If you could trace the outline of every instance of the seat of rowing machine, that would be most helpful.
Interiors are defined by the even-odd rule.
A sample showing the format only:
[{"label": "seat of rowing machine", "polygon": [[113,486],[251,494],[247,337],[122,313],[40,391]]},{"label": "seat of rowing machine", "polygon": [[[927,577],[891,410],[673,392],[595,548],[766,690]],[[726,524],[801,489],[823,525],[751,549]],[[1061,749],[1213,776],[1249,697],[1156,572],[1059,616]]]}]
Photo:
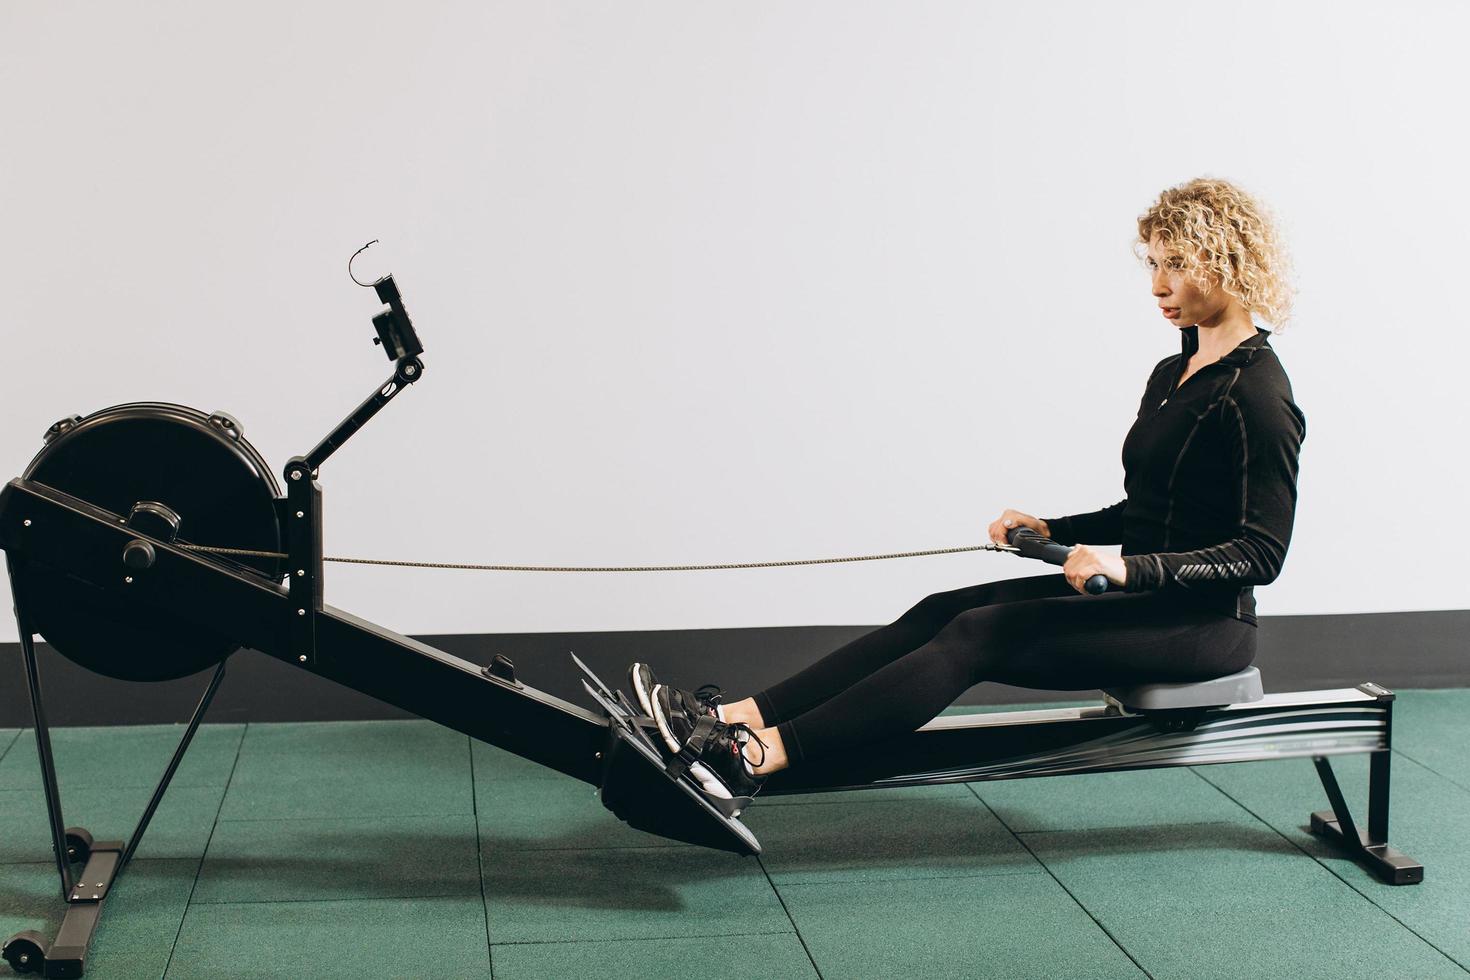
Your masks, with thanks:
[{"label": "seat of rowing machine", "polygon": [[1236,673],[1200,682],[1183,684],[1156,683],[1109,689],[1103,691],[1107,700],[1130,711],[1143,711],[1222,706],[1258,701],[1264,697],[1259,670],[1253,666]]}]

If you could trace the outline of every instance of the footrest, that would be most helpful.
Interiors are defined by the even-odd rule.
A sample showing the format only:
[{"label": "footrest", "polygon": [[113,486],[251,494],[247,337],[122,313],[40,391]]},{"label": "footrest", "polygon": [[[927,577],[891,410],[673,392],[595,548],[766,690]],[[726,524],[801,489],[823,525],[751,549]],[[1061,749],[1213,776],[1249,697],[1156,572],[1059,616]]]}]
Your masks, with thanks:
[{"label": "footrest", "polygon": [[744,855],[758,855],[762,851],[758,840],[736,817],[751,801],[744,797],[724,800],[707,797],[687,775],[676,778],[668,774],[663,754],[644,731],[638,717],[574,654],[573,660],[586,676],[584,687],[602,708],[609,720],[609,738],[604,752],[600,796],[606,807],[631,826],[663,837]]}]

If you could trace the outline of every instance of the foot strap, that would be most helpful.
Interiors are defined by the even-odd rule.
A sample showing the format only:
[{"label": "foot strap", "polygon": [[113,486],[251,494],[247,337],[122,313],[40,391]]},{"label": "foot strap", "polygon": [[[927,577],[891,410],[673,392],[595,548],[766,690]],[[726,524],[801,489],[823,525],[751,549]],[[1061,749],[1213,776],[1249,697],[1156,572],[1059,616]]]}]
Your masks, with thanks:
[{"label": "foot strap", "polygon": [[699,717],[691,734],[677,754],[672,757],[665,768],[671,778],[678,779],[685,775],[689,767],[700,759],[714,729],[722,724],[717,717],[708,715]]}]

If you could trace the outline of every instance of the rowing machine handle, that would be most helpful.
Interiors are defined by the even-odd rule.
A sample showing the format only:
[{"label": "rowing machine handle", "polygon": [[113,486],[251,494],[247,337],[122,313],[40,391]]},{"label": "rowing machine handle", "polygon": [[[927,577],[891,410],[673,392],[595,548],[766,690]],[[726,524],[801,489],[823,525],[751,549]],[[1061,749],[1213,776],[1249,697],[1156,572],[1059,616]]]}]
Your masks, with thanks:
[{"label": "rowing machine handle", "polygon": [[[1053,565],[1064,565],[1073,547],[1055,542],[1027,527],[1018,527],[1007,532],[1007,541],[1017,549],[1020,556],[1038,559]],[[1086,593],[1093,595],[1098,595],[1108,591],[1109,581],[1105,575],[1097,574],[1088,579],[1085,585]]]}]

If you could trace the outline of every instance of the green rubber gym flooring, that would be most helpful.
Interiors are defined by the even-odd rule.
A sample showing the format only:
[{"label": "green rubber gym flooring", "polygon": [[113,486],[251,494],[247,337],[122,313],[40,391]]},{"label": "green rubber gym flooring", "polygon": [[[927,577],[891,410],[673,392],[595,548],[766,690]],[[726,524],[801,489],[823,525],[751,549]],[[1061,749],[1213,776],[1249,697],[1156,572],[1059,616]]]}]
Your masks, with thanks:
[{"label": "green rubber gym flooring", "polygon": [[[1396,708],[1391,844],[1426,865],[1424,884],[1393,888],[1331,851],[1304,829],[1310,811],[1329,808],[1309,759],[761,800],[745,816],[766,849],[760,860],[678,845],[631,830],[602,809],[591,788],[425,721],[203,725],[132,865],[107,903],[88,963],[88,977],[311,977],[680,978],[754,980],[807,977],[1126,978],[1465,978],[1470,963],[1470,690],[1402,691]],[[67,820],[106,840],[128,834],[181,729],[156,727],[59,729],[53,737]],[[23,928],[54,935],[61,915],[32,733],[0,729],[0,940]],[[1361,822],[1366,798],[1366,756],[1334,760]]]}]

